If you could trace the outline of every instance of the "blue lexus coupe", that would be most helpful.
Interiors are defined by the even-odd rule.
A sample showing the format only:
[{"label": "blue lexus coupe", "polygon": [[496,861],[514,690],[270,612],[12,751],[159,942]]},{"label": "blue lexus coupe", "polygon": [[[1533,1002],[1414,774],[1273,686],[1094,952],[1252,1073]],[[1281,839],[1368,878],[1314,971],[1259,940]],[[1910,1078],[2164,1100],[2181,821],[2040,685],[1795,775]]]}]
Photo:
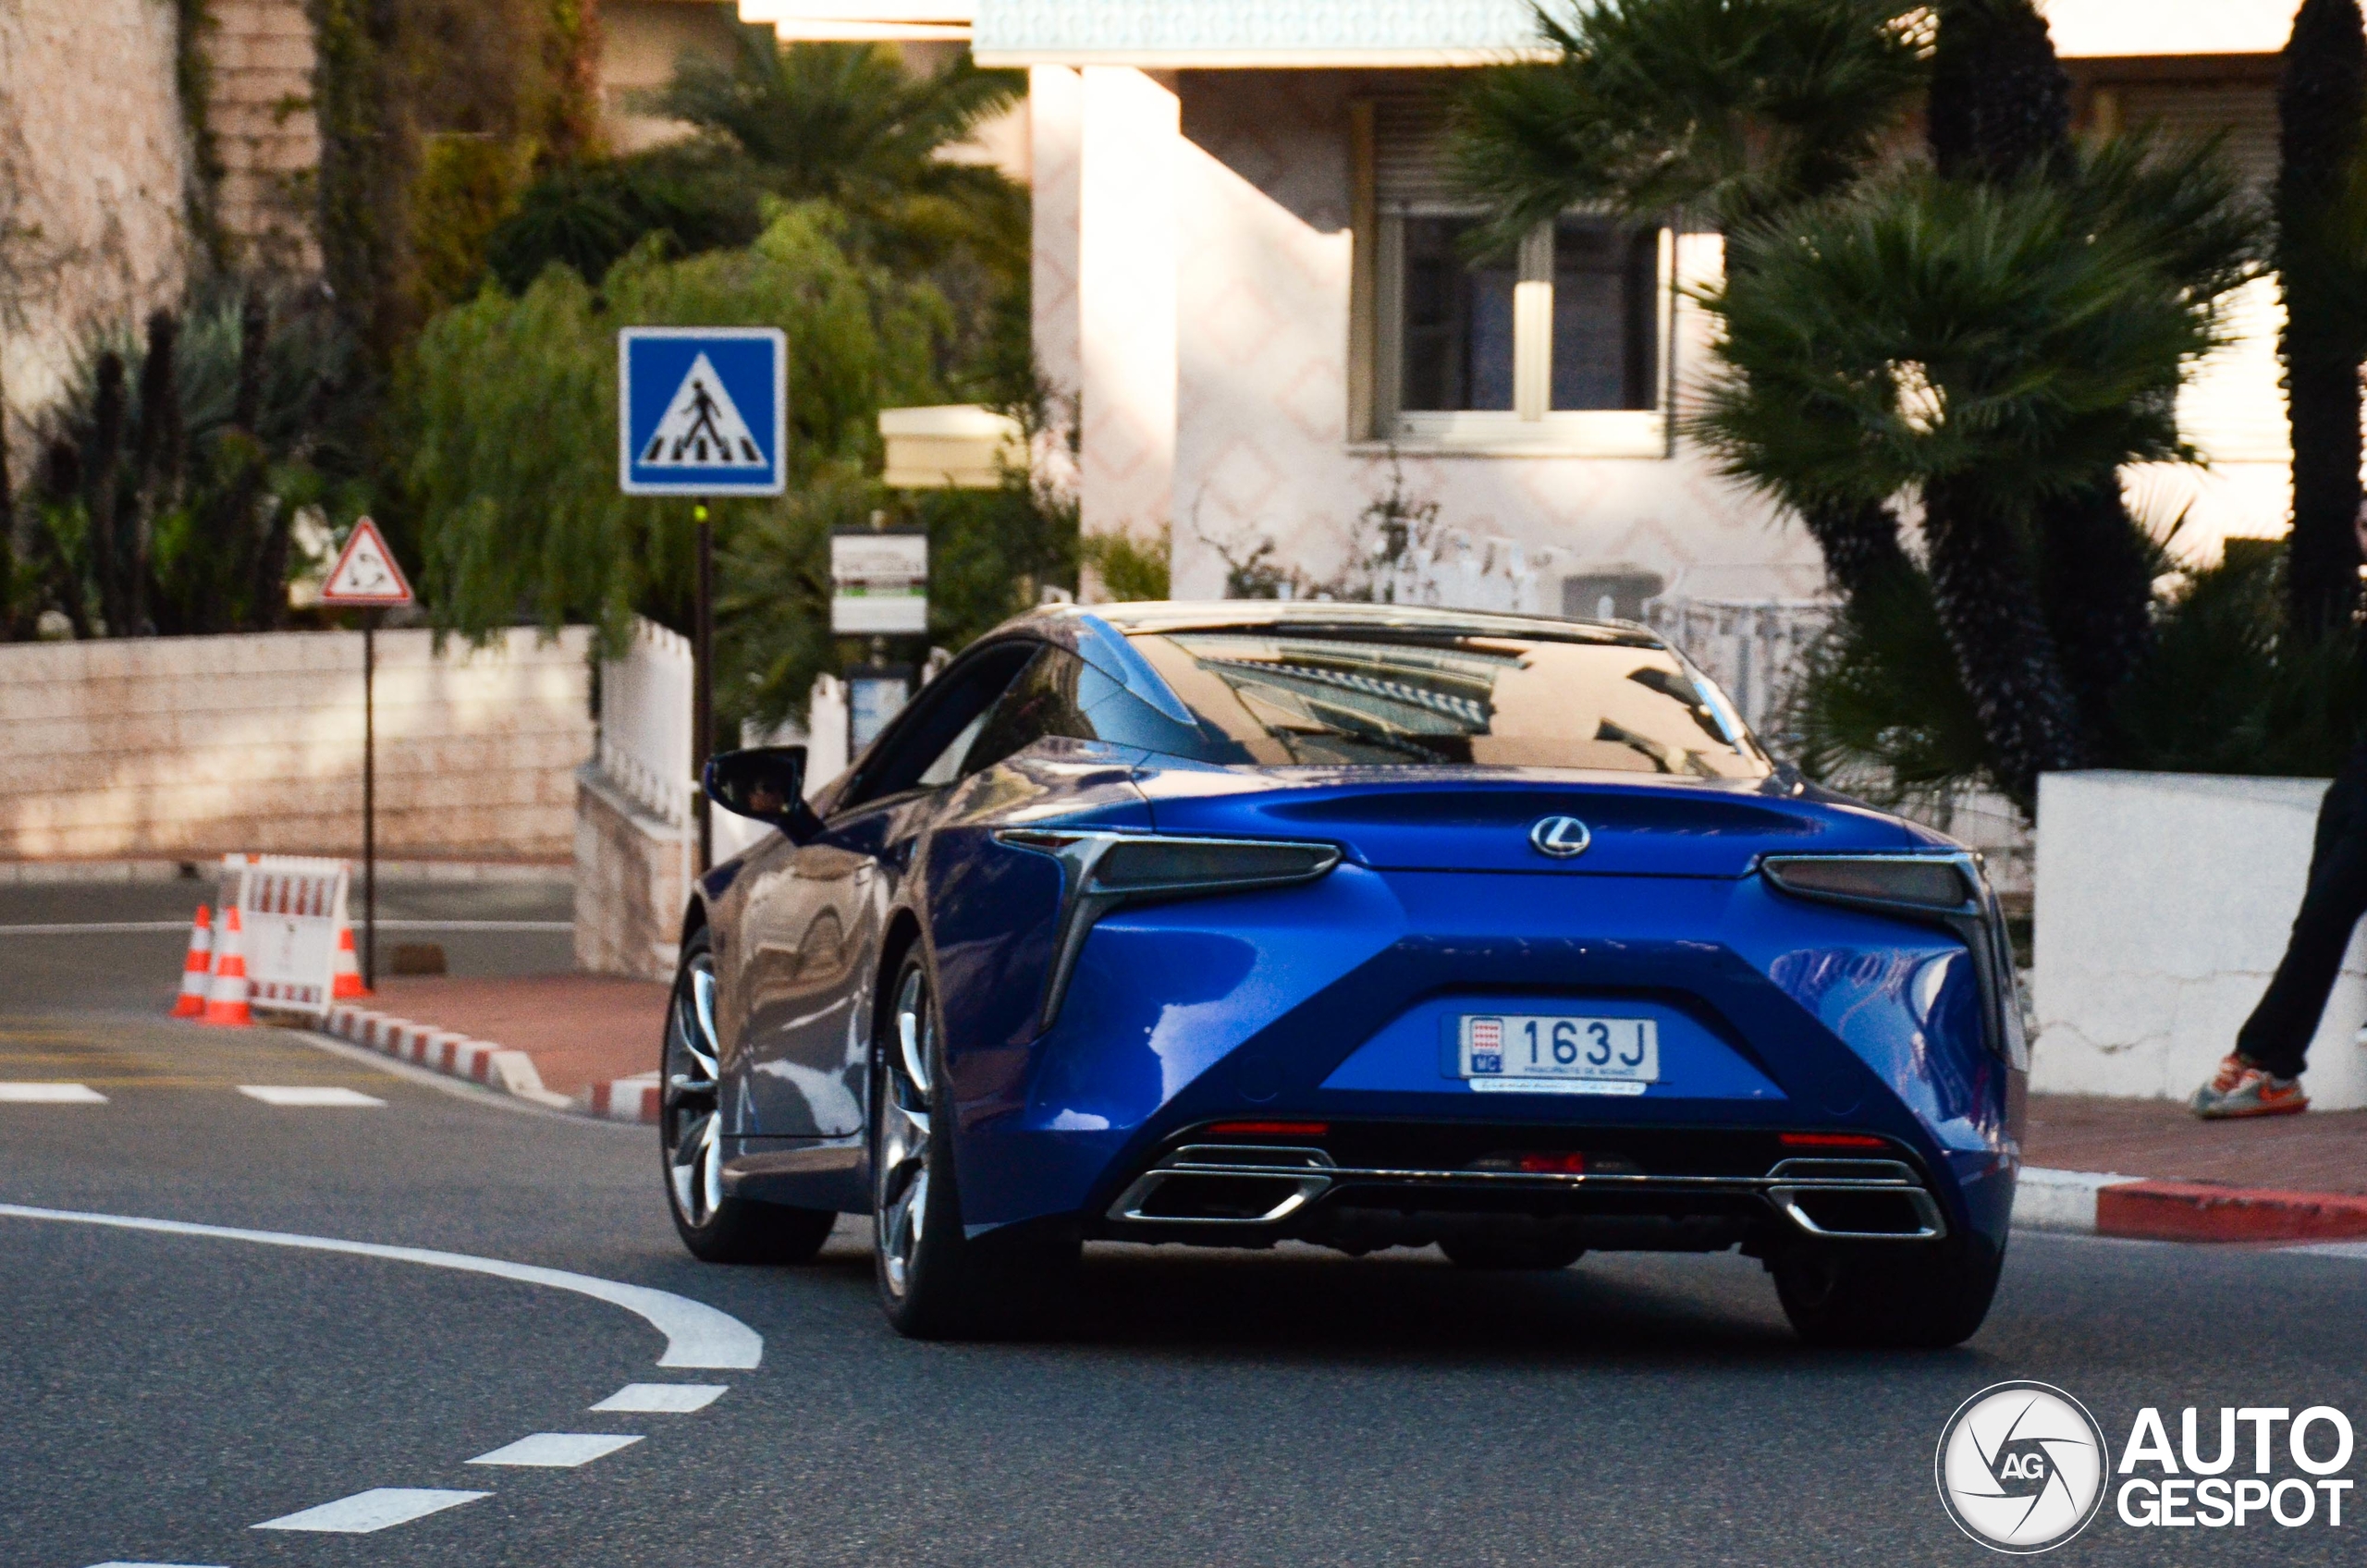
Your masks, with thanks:
[{"label": "blue lexus coupe", "polygon": [[844,1212],[872,1216],[880,1300],[898,1330],[931,1338],[1004,1330],[1060,1299],[1085,1240],[1260,1247],[1286,1239],[1352,1252],[1433,1246],[1467,1269],[1558,1269],[1596,1249],[1743,1253],[1762,1259],[1795,1329],[1817,1343],[1945,1346],[1980,1327],[1999,1276],[2015,1182],[2027,1053],[2003,923],[1975,856],[1927,829],[1812,787],[1764,753],[1717,688],[1677,651],[1637,625],[1326,602],[1054,606],[1016,619],[965,650],[810,804],[801,748],[730,752],[708,764],[711,801],[779,829],[693,888],[664,1047],[663,1170],[673,1218],[691,1252],[709,1261],[802,1261]]}]

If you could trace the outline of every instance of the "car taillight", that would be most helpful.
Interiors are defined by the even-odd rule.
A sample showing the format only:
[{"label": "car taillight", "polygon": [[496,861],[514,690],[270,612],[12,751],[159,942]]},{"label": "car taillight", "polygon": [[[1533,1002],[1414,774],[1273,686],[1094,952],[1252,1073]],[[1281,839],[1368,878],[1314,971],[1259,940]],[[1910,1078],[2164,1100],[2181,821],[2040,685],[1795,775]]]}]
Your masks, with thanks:
[{"label": "car taillight", "polygon": [[1330,843],[1193,837],[1050,828],[1005,828],[994,835],[1002,845],[1049,855],[1062,864],[1064,888],[1060,935],[1039,1018],[1039,1027],[1049,1029],[1056,1018],[1085,936],[1101,916],[1122,906],[1302,885],[1319,879],[1341,863],[1342,851]]},{"label": "car taillight", "polygon": [[1537,1174],[1584,1174],[1588,1167],[1586,1154],[1576,1152],[1524,1154],[1517,1157],[1515,1167],[1521,1173]]},{"label": "car taillight", "polygon": [[1779,1142],[1786,1147],[1883,1149],[1888,1146],[1886,1140],[1876,1136],[1848,1133],[1786,1133],[1780,1134]]},{"label": "car taillight", "polygon": [[1940,913],[1965,910],[1976,903],[1976,888],[1956,859],[1909,856],[1860,856],[1840,857],[1770,856],[1761,861],[1762,873],[1778,888],[1799,896]]}]

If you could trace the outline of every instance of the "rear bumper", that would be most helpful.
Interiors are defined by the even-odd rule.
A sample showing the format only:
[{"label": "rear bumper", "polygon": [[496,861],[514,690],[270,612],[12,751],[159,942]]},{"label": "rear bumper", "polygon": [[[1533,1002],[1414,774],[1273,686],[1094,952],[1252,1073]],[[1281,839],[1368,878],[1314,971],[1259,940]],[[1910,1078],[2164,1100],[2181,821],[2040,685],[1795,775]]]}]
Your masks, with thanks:
[{"label": "rear bumper", "polygon": [[[1254,1246],[1290,1237],[1357,1250],[1428,1243],[1469,1233],[1551,1232],[1590,1247],[1616,1250],[1767,1250],[1788,1240],[1898,1245],[1943,1242],[1953,1232],[1942,1205],[1911,1151],[1891,1146],[1838,1158],[1784,1149],[1781,1136],[1754,1131],[1658,1133],[1608,1138],[1560,1130],[1395,1124],[1324,1127],[1322,1136],[1291,1143],[1225,1138],[1220,1130],[1189,1132],[1134,1175],[1094,1221],[1095,1232],[1114,1239]],[[1591,1164],[1595,1169],[1559,1170],[1486,1169],[1487,1158],[1449,1164],[1483,1143],[1531,1151],[1532,1161]]]}]

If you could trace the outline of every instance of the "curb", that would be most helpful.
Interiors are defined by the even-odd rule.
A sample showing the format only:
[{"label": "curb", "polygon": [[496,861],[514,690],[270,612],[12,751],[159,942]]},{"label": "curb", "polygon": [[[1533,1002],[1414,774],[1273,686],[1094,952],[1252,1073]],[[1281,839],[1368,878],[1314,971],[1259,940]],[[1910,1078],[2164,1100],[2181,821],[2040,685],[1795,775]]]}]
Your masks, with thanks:
[{"label": "curb", "polygon": [[573,1098],[546,1089],[530,1053],[350,1004],[330,1008],[322,1023],[324,1033],[355,1045],[447,1075],[465,1079],[546,1107],[569,1109],[607,1120],[655,1123],[658,1111],[658,1086],[656,1072],[594,1085]]},{"label": "curb", "polygon": [[2238,1187],[2025,1167],[2017,1185],[2013,1221],[2017,1228],[2140,1240],[2250,1243],[2312,1242],[2367,1238],[2367,1196]]},{"label": "curb", "polygon": [[658,1073],[654,1071],[632,1077],[591,1085],[579,1104],[594,1117],[630,1122],[654,1123],[659,1120],[661,1087]]}]

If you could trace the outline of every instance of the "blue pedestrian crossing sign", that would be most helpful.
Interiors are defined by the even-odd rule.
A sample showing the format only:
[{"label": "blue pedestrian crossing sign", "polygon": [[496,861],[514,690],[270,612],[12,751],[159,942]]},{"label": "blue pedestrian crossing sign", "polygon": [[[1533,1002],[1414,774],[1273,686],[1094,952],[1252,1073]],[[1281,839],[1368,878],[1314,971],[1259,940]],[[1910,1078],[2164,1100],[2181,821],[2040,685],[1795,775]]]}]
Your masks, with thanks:
[{"label": "blue pedestrian crossing sign", "polygon": [[786,487],[786,336],[777,328],[681,328],[634,327],[619,331],[620,487],[627,495],[716,496],[781,494]]}]

